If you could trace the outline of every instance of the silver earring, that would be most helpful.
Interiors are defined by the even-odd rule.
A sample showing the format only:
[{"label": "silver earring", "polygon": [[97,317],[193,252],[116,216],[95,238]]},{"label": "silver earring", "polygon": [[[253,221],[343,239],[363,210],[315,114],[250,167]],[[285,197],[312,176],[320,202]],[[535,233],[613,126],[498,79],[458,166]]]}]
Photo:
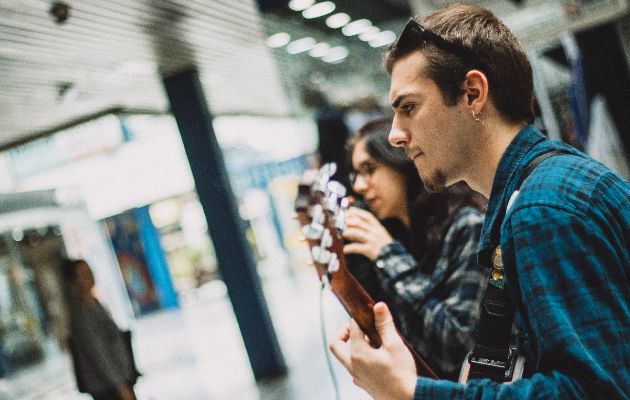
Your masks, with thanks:
[{"label": "silver earring", "polygon": [[480,119],[476,116],[474,111],[472,111],[473,118],[478,122],[479,122],[483,125],[485,125],[485,120],[483,115],[481,111],[479,114],[479,116],[482,118]]}]

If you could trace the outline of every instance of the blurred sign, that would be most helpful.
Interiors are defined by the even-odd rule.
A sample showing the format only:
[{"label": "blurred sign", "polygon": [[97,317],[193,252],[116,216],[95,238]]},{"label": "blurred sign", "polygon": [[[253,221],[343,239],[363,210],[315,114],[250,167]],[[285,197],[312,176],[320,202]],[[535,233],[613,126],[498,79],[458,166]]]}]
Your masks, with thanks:
[{"label": "blurred sign", "polygon": [[48,137],[39,139],[8,151],[9,163],[15,179],[22,179],[51,169],[81,158],[114,148],[123,142],[123,130],[118,116],[108,115],[97,119],[54,134]]}]

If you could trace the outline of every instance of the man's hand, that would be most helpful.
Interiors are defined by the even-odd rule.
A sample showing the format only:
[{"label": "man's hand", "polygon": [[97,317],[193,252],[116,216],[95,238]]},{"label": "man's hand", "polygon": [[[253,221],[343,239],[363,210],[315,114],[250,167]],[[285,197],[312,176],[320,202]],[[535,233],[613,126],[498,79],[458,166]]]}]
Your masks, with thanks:
[{"label": "man's hand", "polygon": [[375,320],[375,325],[383,344],[378,350],[371,347],[368,340],[354,320],[350,324],[339,331],[329,346],[330,350],[349,372],[353,378],[356,385],[364,389],[376,400],[412,400],[416,385],[417,377],[414,359],[396,330],[392,317],[385,303],[379,302],[374,306]]}]

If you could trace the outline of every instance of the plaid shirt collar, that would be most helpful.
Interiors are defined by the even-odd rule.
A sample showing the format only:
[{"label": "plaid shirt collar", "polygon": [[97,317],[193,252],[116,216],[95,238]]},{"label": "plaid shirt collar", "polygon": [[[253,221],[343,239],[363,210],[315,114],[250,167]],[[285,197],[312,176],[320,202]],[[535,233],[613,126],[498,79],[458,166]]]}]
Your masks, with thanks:
[{"label": "plaid shirt collar", "polygon": [[478,249],[478,261],[483,267],[491,268],[490,261],[492,251],[500,244],[500,230],[508,200],[512,194],[520,176],[523,166],[540,152],[530,152],[536,144],[546,141],[546,137],[532,124],[519,131],[505,151],[500,161],[494,178]]}]

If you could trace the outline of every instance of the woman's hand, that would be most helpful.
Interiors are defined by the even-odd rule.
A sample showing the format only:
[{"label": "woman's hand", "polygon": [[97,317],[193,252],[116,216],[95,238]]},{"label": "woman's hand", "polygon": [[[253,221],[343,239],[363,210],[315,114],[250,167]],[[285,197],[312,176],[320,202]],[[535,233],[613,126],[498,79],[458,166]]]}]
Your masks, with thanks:
[{"label": "woman's hand", "polygon": [[347,228],[343,235],[344,238],[352,242],[344,246],[344,254],[355,253],[362,254],[374,261],[376,260],[382,247],[394,241],[388,232],[373,214],[369,212],[355,207],[352,207],[347,210],[346,217]]}]

